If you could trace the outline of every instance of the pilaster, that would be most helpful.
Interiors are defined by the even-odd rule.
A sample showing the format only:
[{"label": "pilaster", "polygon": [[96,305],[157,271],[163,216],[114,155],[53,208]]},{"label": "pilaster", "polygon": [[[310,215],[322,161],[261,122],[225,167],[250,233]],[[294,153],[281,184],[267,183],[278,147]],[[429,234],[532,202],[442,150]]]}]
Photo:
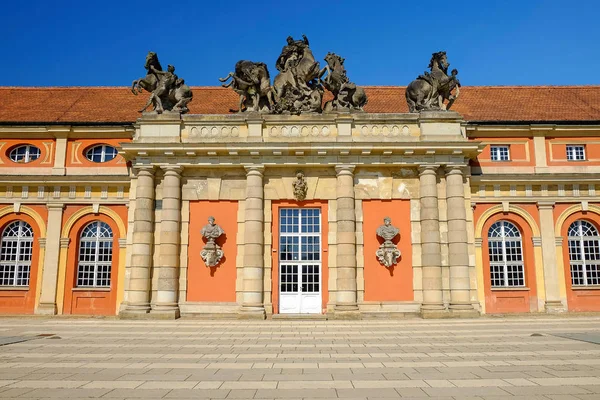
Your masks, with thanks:
[{"label": "pilaster", "polygon": [[48,213],[48,222],[46,235],[42,281],[40,300],[35,312],[36,314],[45,315],[53,315],[57,314],[57,304],[56,299],[58,279],[59,260],[61,244],[61,237],[62,223],[64,204],[60,203],[50,203],[47,205]]}]

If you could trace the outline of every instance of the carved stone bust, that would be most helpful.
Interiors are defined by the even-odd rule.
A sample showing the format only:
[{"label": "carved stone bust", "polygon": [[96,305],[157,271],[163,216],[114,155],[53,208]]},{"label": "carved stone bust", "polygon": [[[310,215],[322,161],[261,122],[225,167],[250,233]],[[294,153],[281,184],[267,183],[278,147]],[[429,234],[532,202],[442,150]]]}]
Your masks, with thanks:
[{"label": "carved stone bust", "polygon": [[376,252],[376,255],[381,264],[388,268],[389,268],[396,264],[401,254],[396,245],[392,241],[399,233],[399,229],[391,225],[391,218],[385,216],[384,220],[384,224],[379,227],[376,232],[377,236],[381,237],[384,241]]},{"label": "carved stone bust", "polygon": [[207,267],[213,267],[217,265],[224,255],[224,253],[220,247],[215,241],[226,232],[222,229],[219,225],[215,224],[215,218],[211,216],[208,219],[208,224],[201,229],[201,234],[207,241],[207,242],[200,254]]}]

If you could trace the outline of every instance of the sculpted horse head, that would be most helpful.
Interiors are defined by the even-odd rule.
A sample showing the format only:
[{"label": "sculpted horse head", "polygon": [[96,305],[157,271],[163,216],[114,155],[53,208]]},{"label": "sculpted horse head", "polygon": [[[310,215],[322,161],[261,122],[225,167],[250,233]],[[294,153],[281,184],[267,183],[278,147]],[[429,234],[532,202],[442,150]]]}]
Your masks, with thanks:
[{"label": "sculpted horse head", "polygon": [[155,66],[153,67],[157,70],[162,71],[162,68],[157,55],[155,52],[149,51],[146,57],[145,65],[145,69],[150,72],[150,66]]},{"label": "sculpted horse head", "polygon": [[345,59],[338,55],[334,53],[332,53],[328,52],[324,59],[327,63],[329,67],[332,71],[334,71],[342,73],[344,72],[344,63]]},{"label": "sculpted horse head", "polygon": [[434,69],[438,69],[443,71],[443,72],[447,74],[447,71],[450,64],[447,59],[446,53],[445,51],[441,51],[439,52],[433,53],[428,68],[433,71]]},{"label": "sculpted horse head", "polygon": [[147,72],[146,76],[133,81],[132,84],[131,90],[134,95],[136,95],[140,93],[144,90],[151,92],[157,87],[158,81],[156,74],[152,73],[151,67],[159,71],[162,71],[162,67],[155,52],[149,51],[146,57],[145,65],[144,66]]}]

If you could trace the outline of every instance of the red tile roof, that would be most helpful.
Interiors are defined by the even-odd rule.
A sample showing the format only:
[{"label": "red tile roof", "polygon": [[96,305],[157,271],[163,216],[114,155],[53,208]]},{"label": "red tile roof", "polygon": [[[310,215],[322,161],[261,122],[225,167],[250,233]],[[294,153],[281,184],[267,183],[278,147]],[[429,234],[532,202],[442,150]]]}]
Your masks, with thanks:
[{"label": "red tile roof", "polygon": [[[134,96],[127,87],[0,87],[0,123],[133,123],[139,116],[138,111],[148,99],[149,93]],[[453,109],[462,114],[467,121],[496,122],[543,121],[600,121],[600,86],[539,86],[535,87],[483,86],[479,87],[463,87]],[[237,106],[237,95],[231,90],[218,87],[193,87],[194,99],[189,105],[192,114],[225,114]],[[404,87],[374,87],[365,87],[369,100],[365,110],[372,113],[408,112],[404,96]]]}]

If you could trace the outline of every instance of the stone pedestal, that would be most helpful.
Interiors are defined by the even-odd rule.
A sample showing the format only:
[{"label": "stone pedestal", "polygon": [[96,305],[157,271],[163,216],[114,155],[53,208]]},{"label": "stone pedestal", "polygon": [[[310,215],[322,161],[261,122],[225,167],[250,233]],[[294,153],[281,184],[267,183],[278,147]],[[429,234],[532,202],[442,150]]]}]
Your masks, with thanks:
[{"label": "stone pedestal", "polygon": [[181,172],[183,168],[179,166],[165,166],[162,189],[162,205],[160,231],[159,265],[155,266],[154,273],[158,275],[156,300],[152,307],[151,314],[165,318],[178,318],[180,314],[178,303],[179,269],[180,242],[181,196]]},{"label": "stone pedestal", "polygon": [[448,234],[450,277],[450,302],[449,309],[451,314],[462,317],[475,317],[480,315],[474,308],[470,298],[470,287],[469,264],[466,214],[464,192],[463,173],[460,167],[450,167],[446,169],[446,190],[448,225]]},{"label": "stone pedestal", "polygon": [[447,311],[444,306],[442,291],[442,276],[440,235],[439,212],[438,208],[437,165],[419,167],[420,191],[421,246],[422,250],[422,266],[423,300],[421,311],[423,318],[436,318],[448,316]]},{"label": "stone pedestal", "polygon": [[151,273],[153,253],[154,223],[154,201],[155,195],[154,172],[154,166],[136,166],[137,171],[136,205],[134,216],[131,265],[128,267],[130,275],[128,289],[128,300],[126,306],[118,315],[122,318],[138,318],[143,317],[150,312]]},{"label": "stone pedestal", "polygon": [[51,203],[47,205],[48,211],[48,223],[47,227],[44,260],[42,276],[42,286],[39,304],[35,311],[36,314],[43,315],[53,315],[57,314],[57,307],[56,300],[58,277],[59,257],[60,253],[62,218],[64,205]]},{"label": "stone pedestal", "polygon": [[264,278],[264,259],[263,255],[264,243],[264,197],[263,178],[264,166],[245,166],[247,175],[244,223],[245,230],[244,235],[243,280],[243,288],[242,303],[238,317],[244,319],[262,319],[266,317],[263,298]]},{"label": "stone pedestal", "polygon": [[337,219],[337,249],[336,266],[337,278],[336,303],[334,311],[334,319],[356,319],[361,318],[357,303],[357,280],[356,275],[357,271],[356,256],[356,225],[354,179],[354,165],[336,165],[337,181],[336,187]]},{"label": "stone pedestal", "polygon": [[559,278],[556,260],[556,242],[554,230],[554,215],[553,217],[554,202],[538,202],[540,221],[541,240],[545,290],[546,297],[545,304],[545,311],[548,313],[555,313],[566,312],[567,310],[560,296]]}]

